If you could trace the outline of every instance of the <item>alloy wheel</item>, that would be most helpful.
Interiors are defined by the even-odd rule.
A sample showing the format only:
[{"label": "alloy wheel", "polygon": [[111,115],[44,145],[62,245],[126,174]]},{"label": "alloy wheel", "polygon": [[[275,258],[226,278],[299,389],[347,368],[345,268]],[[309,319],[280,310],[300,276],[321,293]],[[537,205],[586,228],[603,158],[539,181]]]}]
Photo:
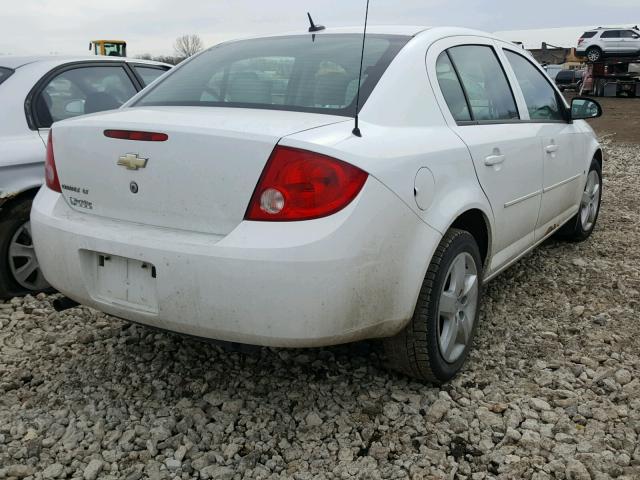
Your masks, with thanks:
[{"label": "alloy wheel", "polygon": [[13,236],[9,245],[8,253],[10,270],[16,282],[22,287],[29,290],[37,291],[47,289],[49,285],[40,271],[39,264],[34,249],[31,232],[30,222],[26,222],[19,227]]},{"label": "alloy wheel", "polygon": [[471,338],[476,313],[479,290],[478,270],[475,260],[469,253],[463,252],[456,256],[449,268],[440,298],[438,309],[438,339],[440,351],[445,361],[453,364],[464,352]]},{"label": "alloy wheel", "polygon": [[587,232],[592,229],[597,217],[600,201],[601,191],[600,178],[596,170],[591,170],[588,176],[586,186],[582,196],[580,212],[580,219],[583,231]]}]

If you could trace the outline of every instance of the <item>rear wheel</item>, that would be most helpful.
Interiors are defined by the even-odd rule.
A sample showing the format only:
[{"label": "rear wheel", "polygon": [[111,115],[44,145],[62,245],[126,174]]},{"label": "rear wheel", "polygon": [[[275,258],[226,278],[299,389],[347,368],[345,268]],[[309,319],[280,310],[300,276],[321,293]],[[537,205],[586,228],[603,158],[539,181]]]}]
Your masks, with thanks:
[{"label": "rear wheel", "polygon": [[479,248],[473,236],[464,230],[451,229],[444,237],[434,255],[423,282],[413,317],[405,329],[395,336],[385,340],[385,349],[389,363],[389,367],[415,378],[439,384],[447,381],[454,377],[462,367],[472,345],[478,318],[482,284],[482,263]]},{"label": "rear wheel", "polygon": [[562,238],[577,242],[586,240],[592,233],[595,227],[599,214],[602,196],[602,173],[600,163],[594,159],[592,162],[582,197],[578,213],[568,222],[562,228],[557,235]]},{"label": "rear wheel", "polygon": [[602,56],[602,51],[600,48],[596,47],[591,47],[586,50],[586,57],[587,57],[589,61],[594,62],[601,60]]},{"label": "rear wheel", "polygon": [[32,198],[23,198],[18,200],[3,211],[0,220],[0,299],[48,290],[50,286],[43,277],[36,257],[32,239],[29,217],[32,202]]}]

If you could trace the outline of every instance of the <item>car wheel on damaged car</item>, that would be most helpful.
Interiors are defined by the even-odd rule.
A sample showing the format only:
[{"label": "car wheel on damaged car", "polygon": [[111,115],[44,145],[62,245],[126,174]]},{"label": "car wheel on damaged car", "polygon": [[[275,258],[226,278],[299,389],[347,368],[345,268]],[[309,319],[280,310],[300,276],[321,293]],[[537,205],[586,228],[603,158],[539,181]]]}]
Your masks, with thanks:
[{"label": "car wheel on damaged car", "polygon": [[579,97],[570,106],[529,54],[486,33],[453,28],[372,27],[367,36],[359,115],[360,136],[353,133],[362,38],[359,27],[230,42],[192,57],[118,111],[57,123],[50,132],[47,162],[47,183],[35,200],[31,218],[35,244],[45,276],[72,299],[118,317],[186,334],[234,342],[279,347],[315,347],[376,338],[383,338],[391,367],[416,378],[438,383],[451,379],[463,366],[480,323],[479,308],[484,284],[573,219],[584,209],[584,191],[594,192],[588,171],[592,158],[603,159],[600,145],[585,120],[602,114],[598,103]]},{"label": "car wheel on damaged car", "polygon": [[41,291],[46,290],[50,287],[40,271],[32,240],[29,216],[32,200],[29,196],[12,202],[10,209],[5,209],[0,217],[0,299],[9,297],[24,291]]}]

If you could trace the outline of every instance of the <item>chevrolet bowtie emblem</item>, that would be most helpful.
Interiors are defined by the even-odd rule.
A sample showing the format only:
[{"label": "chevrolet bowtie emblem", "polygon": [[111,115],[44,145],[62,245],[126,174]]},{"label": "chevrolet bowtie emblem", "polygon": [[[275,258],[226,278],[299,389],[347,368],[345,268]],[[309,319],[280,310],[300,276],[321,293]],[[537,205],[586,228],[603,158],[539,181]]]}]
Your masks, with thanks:
[{"label": "chevrolet bowtie emblem", "polygon": [[137,154],[127,154],[120,157],[117,162],[117,165],[126,167],[129,170],[137,170],[141,168],[145,168],[148,160],[147,158],[142,158]]}]

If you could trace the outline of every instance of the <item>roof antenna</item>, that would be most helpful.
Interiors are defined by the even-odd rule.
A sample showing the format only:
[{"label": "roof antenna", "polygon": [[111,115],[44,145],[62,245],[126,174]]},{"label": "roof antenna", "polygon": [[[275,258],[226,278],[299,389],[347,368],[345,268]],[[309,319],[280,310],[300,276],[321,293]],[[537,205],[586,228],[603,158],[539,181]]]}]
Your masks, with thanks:
[{"label": "roof antenna", "polygon": [[353,135],[359,137],[363,137],[359,127],[359,118],[360,96],[362,76],[365,45],[366,36],[368,19],[369,4],[369,0],[367,0],[366,5],[366,11],[365,16],[364,29],[362,41],[362,45],[360,67],[358,81],[356,100],[355,123],[354,129],[352,131]]},{"label": "roof antenna", "polygon": [[307,14],[310,24],[308,31],[311,33],[320,31],[325,30],[326,27],[322,25],[318,25],[314,24],[313,20],[309,12],[307,12]]}]

